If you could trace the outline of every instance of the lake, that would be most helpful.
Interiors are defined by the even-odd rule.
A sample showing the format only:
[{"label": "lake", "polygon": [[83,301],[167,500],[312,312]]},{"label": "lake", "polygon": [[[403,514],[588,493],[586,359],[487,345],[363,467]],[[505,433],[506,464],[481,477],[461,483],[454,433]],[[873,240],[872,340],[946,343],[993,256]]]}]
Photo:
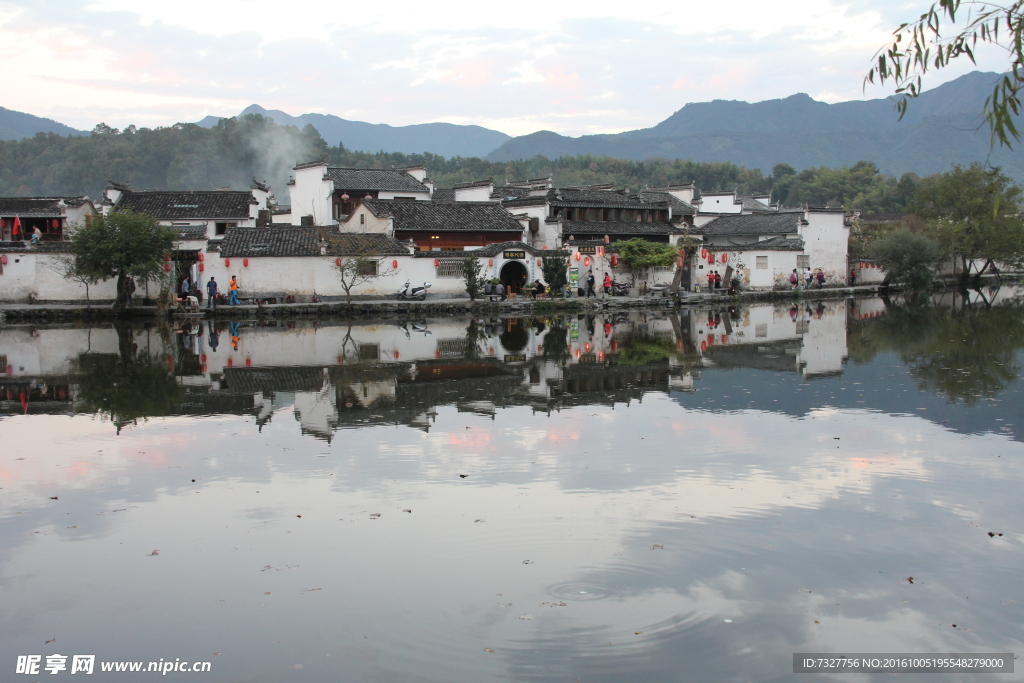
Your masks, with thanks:
[{"label": "lake", "polygon": [[[1020,291],[1003,287],[913,308],[875,298],[608,315],[466,320],[175,322],[172,326],[0,326],[0,502],[0,627],[2,680],[55,680],[72,675],[73,655],[94,655],[95,681],[147,680],[153,676],[101,670],[118,662],[210,664],[206,673],[170,671],[165,680],[242,681],[809,681],[792,670],[796,652],[861,653],[1020,652],[1024,634],[1022,572],[1024,453],[1024,312]],[[841,680],[883,680],[883,674],[845,674]],[[949,674],[928,680],[977,680],[977,674]],[[32,663],[38,654],[36,678],[14,673]]]}]

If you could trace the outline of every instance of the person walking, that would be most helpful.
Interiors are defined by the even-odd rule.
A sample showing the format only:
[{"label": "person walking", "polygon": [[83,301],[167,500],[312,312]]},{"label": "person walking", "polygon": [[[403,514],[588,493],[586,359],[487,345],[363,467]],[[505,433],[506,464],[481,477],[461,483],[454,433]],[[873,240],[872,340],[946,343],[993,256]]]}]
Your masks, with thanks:
[{"label": "person walking", "polygon": [[606,273],[603,280],[603,285],[606,296],[611,294],[612,284],[612,279],[610,274]]},{"label": "person walking", "polygon": [[206,286],[208,297],[207,304],[207,308],[213,308],[215,299],[218,294],[218,286],[214,277],[211,276]]},{"label": "person walking", "polygon": [[499,302],[504,302],[507,298],[505,287],[500,281],[496,284],[494,294],[499,297]]},{"label": "person walking", "polygon": [[806,289],[810,289],[812,284],[813,277],[811,269],[809,267],[805,267],[804,273],[805,287]]},{"label": "person walking", "polygon": [[790,282],[793,290],[798,289],[799,281],[799,277],[797,269],[793,269],[789,277]]},{"label": "person walking", "polygon": [[817,284],[819,289],[823,288],[825,280],[825,276],[822,269],[818,269],[816,275]]},{"label": "person walking", "polygon": [[229,305],[239,305],[238,295],[238,291],[239,287],[237,281],[236,276],[233,275],[229,283]]},{"label": "person walking", "polygon": [[587,278],[586,283],[586,298],[596,297],[596,293],[595,289],[596,283],[596,279],[592,271],[590,271]]}]

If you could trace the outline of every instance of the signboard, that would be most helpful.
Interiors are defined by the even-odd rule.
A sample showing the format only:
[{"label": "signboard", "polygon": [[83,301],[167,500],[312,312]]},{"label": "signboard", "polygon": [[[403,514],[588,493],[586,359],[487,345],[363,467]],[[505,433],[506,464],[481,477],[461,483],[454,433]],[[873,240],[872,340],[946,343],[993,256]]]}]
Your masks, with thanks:
[{"label": "signboard", "polygon": [[525,250],[507,250],[503,252],[503,255],[506,260],[511,259],[526,259],[526,254]]},{"label": "signboard", "polygon": [[570,285],[574,288],[578,287],[579,283],[579,268],[569,268],[569,279]]},{"label": "signboard", "polygon": [[504,357],[504,363],[525,362],[526,360],[526,354],[505,354]]},{"label": "signboard", "polygon": [[585,255],[596,255],[597,251],[597,246],[581,246],[577,249],[579,253]]}]

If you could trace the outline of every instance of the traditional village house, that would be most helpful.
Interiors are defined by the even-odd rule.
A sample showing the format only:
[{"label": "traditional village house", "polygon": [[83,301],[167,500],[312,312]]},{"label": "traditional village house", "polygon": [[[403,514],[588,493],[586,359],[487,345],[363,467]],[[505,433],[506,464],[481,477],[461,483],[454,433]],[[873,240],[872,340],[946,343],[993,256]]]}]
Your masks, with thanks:
[{"label": "traditional village house", "polygon": [[[74,227],[85,222],[88,217],[97,213],[96,208],[88,197],[0,197],[0,241],[30,241],[35,228],[39,228],[42,241],[62,241],[68,238]],[[16,218],[19,224],[19,231],[16,235],[13,231]]]},{"label": "traditional village house", "polygon": [[692,279],[694,285],[704,285],[703,279],[709,271],[718,270],[727,284],[738,271],[745,287],[752,289],[784,289],[790,286],[789,275],[796,268],[801,275],[805,268],[823,269],[828,285],[841,285],[846,283],[847,254],[849,230],[843,209],[810,208],[802,210],[719,215],[695,230],[703,236],[703,245],[697,257]]},{"label": "traditional village house", "polygon": [[291,218],[292,224],[313,225],[335,225],[353,212],[365,198],[405,201],[430,201],[432,192],[432,184],[426,176],[426,169],[420,166],[398,169],[358,169],[329,167],[324,160],[295,165],[293,178],[289,183]]}]

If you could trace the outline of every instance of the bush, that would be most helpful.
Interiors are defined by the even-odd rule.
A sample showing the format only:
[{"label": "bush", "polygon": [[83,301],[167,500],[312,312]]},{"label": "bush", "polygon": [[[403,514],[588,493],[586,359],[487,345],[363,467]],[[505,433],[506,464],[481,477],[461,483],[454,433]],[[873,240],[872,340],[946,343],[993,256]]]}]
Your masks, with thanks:
[{"label": "bush", "polygon": [[926,290],[934,274],[934,270],[941,258],[940,250],[937,242],[921,234],[902,228],[881,237],[872,243],[869,251],[870,255],[882,269],[886,271],[888,281],[901,283],[914,290]]}]

